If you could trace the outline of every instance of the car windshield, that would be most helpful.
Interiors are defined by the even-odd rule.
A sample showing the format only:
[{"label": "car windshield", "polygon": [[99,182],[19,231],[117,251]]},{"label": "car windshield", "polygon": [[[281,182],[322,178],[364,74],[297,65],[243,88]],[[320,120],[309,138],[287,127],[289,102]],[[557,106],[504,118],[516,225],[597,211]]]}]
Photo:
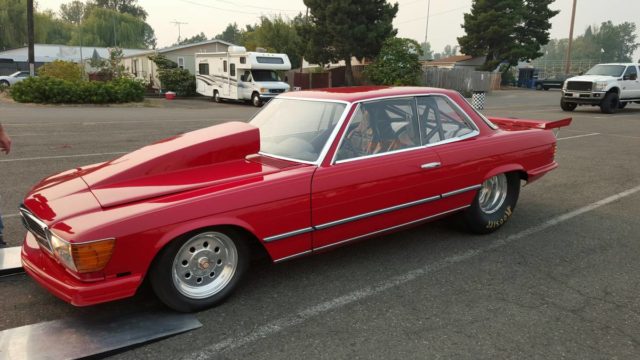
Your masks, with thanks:
[{"label": "car windshield", "polygon": [[250,123],[260,129],[260,139],[261,153],[278,157],[305,162],[314,162],[318,160],[332,132],[345,110],[346,104],[342,103],[288,99],[276,99],[268,103],[266,107],[253,118]]},{"label": "car windshield", "polygon": [[281,81],[280,77],[279,76],[276,71],[272,70],[252,70],[252,73],[254,81],[265,82],[274,82]]},{"label": "car windshield", "polygon": [[597,65],[587,71],[585,75],[598,75],[607,76],[618,77],[622,76],[622,74],[626,67],[623,65]]}]

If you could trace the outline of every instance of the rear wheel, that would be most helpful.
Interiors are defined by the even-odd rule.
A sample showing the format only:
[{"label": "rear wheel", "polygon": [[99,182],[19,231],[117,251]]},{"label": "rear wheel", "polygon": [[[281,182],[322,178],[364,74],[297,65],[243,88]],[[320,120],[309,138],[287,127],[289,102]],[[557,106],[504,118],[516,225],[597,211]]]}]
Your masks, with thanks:
[{"label": "rear wheel", "polygon": [[520,188],[520,177],[515,173],[506,173],[497,175],[485,180],[476,195],[471,206],[464,213],[465,221],[470,231],[480,234],[485,234],[490,233],[496,230],[506,223],[511,216],[518,200]]},{"label": "rear wheel", "polygon": [[560,106],[561,104],[561,108],[563,111],[567,111],[570,112],[575,110],[577,106],[577,103],[567,102],[563,99],[561,99]]},{"label": "rear wheel", "polygon": [[216,103],[220,103],[221,102],[221,98],[218,91],[216,90],[215,90],[213,95],[213,99]]},{"label": "rear wheel", "polygon": [[172,309],[183,312],[189,312],[201,310],[218,304],[231,294],[248,268],[249,254],[245,239],[238,233],[230,229],[220,230],[203,230],[203,231],[186,235],[174,240],[163,249],[154,262],[150,271],[150,280],[153,290],[161,301]]},{"label": "rear wheel", "polygon": [[620,102],[618,106],[618,109],[623,109],[627,106],[628,102]]},{"label": "rear wheel", "polygon": [[537,84],[536,85],[536,90],[541,90],[543,89],[543,85],[539,83]]},{"label": "rear wheel", "polygon": [[0,80],[0,86],[4,86],[9,87],[10,85],[10,83],[8,81],[4,80]]},{"label": "rear wheel", "polygon": [[605,96],[600,106],[602,112],[608,114],[612,114],[616,112],[617,111],[620,104],[618,94],[614,92],[610,92],[605,95]]}]

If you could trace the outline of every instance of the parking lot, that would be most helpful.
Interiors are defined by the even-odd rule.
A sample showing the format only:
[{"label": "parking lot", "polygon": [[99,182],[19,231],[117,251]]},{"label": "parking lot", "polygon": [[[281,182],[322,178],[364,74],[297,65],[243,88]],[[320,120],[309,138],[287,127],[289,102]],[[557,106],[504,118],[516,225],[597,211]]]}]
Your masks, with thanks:
[{"label": "parking lot", "polygon": [[[539,358],[603,358],[636,359],[640,357],[640,134],[640,105],[634,103],[613,116],[600,113],[599,108],[581,107],[571,114],[560,111],[558,91],[495,91],[487,100],[486,115],[555,120],[572,115],[574,123],[560,132],[557,159],[561,167],[521,191],[517,209],[507,225],[491,236],[470,235],[462,230],[454,217],[365,241],[327,253],[274,265],[267,262],[256,262],[238,291],[223,305],[195,314],[203,328],[111,355],[114,359],[205,358],[234,359],[310,359]],[[257,109],[245,104],[215,104],[205,100],[149,101],[142,105],[102,107],[21,105],[1,100],[0,120],[12,137],[14,147],[10,156],[0,156],[0,207],[5,223],[5,238],[10,246],[20,246],[24,232],[16,208],[30,187],[46,175],[83,165],[104,161],[162,138],[226,121],[247,121]],[[132,299],[86,308],[75,308],[55,298],[24,274],[0,278],[0,330],[62,318],[115,317],[163,307],[145,287]]]}]

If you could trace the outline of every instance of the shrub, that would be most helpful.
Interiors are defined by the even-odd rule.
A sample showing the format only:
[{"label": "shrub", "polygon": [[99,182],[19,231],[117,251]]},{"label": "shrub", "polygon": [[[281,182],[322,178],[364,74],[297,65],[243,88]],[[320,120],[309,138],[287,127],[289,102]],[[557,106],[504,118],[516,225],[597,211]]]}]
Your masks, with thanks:
[{"label": "shrub", "polygon": [[143,81],[124,78],[117,79],[108,82],[78,81],[74,82],[50,77],[32,77],[16,84],[12,87],[11,95],[14,100],[18,102],[51,103],[83,103],[100,104],[113,103],[136,102],[142,101],[144,97],[145,85]]},{"label": "shrub", "polygon": [[392,37],[385,41],[380,52],[373,63],[366,68],[365,73],[374,84],[383,85],[418,85],[420,81],[420,76],[422,73],[419,57],[422,53],[421,47],[415,40],[403,38]]},{"label": "shrub", "polygon": [[66,61],[56,60],[52,62],[45,64],[38,69],[38,74],[39,76],[55,78],[70,81],[82,81],[83,77],[82,68],[77,63]]},{"label": "shrub", "polygon": [[158,74],[163,89],[167,91],[173,91],[179,96],[191,96],[196,94],[196,87],[195,76],[191,74],[188,70],[176,68],[171,69],[159,69]]},{"label": "shrub", "polygon": [[163,55],[148,56],[150,60],[154,61],[158,68],[158,75],[163,90],[176,92],[175,93],[180,96],[191,96],[196,94],[196,85],[195,76],[191,74],[188,70],[178,68],[178,65],[174,62],[168,59]]}]

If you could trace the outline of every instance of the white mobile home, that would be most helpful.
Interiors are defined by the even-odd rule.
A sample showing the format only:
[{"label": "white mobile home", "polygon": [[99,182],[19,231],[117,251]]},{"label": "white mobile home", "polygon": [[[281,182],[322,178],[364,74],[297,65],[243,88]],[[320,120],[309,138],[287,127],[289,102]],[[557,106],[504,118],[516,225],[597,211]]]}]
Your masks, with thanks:
[{"label": "white mobile home", "polygon": [[261,106],[263,102],[289,90],[289,85],[280,78],[278,71],[290,70],[291,66],[288,56],[284,54],[253,52],[247,52],[244,47],[232,46],[227,52],[211,53],[196,53],[196,88],[198,93],[211,97],[218,103],[221,99],[244,100],[250,100],[256,106]]}]

